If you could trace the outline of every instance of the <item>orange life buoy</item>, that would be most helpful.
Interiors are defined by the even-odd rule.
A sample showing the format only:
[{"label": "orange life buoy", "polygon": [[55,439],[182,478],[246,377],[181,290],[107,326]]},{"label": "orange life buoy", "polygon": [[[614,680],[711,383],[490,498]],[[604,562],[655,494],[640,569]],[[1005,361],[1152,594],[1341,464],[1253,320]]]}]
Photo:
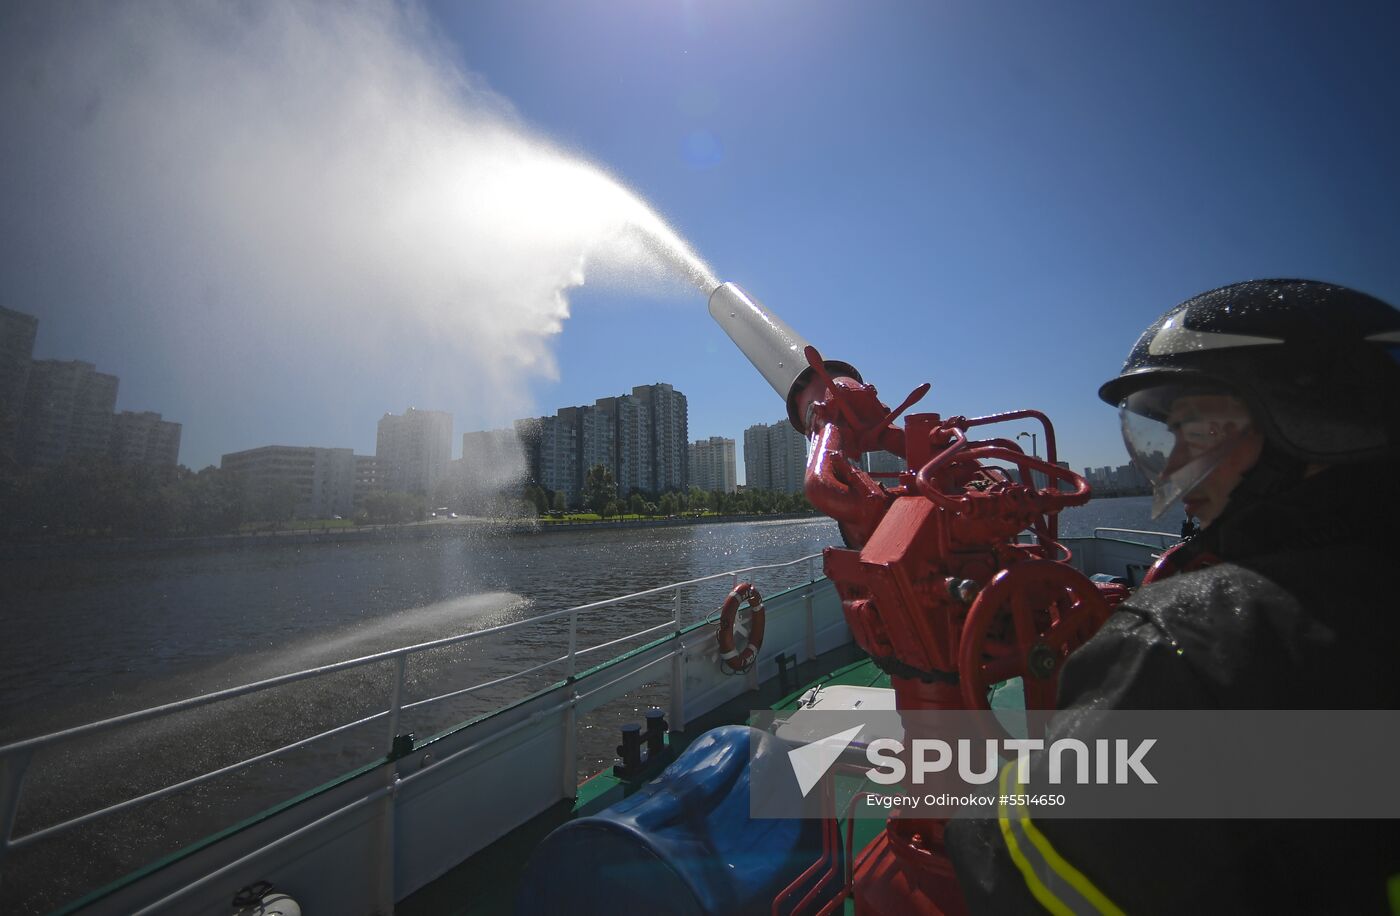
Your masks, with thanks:
[{"label": "orange life buoy", "polygon": [[[760,593],[751,583],[741,582],[728,594],[721,608],[719,628],[717,635],[721,664],[737,672],[745,672],[753,667],[764,638],[765,610]],[[736,646],[735,628],[738,609],[742,600],[747,600],[750,610],[750,627],[746,643],[742,649]]]}]

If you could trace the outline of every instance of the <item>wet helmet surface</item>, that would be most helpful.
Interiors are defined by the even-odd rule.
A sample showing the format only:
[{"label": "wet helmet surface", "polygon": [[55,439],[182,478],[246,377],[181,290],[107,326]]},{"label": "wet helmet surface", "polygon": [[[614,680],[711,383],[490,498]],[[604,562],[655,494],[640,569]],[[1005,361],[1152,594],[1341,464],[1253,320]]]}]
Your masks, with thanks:
[{"label": "wet helmet surface", "polygon": [[1102,385],[1098,395],[1109,404],[1145,415],[1154,413],[1152,391],[1196,390],[1228,392],[1244,402],[1264,439],[1291,456],[1307,462],[1338,463],[1371,460],[1400,453],[1400,311],[1379,299],[1346,287],[1310,280],[1281,279],[1243,282],[1205,292],[1169,310],[1144,332],[1131,351],[1119,376]]}]

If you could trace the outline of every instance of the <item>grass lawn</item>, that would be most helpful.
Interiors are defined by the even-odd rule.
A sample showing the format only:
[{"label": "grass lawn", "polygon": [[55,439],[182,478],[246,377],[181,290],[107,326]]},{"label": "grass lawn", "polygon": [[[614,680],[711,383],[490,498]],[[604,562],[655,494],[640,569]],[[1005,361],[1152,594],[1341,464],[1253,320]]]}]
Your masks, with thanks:
[{"label": "grass lawn", "polygon": [[[552,524],[586,522],[646,520],[655,520],[664,519],[666,516],[649,516],[634,514],[624,514],[611,516],[605,520],[596,513],[572,513],[561,516],[542,516],[537,520],[543,524]],[[695,514],[696,517],[715,516],[713,512]],[[688,512],[687,516],[693,515]]]}]

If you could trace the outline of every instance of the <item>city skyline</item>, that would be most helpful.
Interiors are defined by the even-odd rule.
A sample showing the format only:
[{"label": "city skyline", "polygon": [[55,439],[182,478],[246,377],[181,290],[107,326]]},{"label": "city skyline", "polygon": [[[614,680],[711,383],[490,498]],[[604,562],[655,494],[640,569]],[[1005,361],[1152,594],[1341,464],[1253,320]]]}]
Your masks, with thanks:
[{"label": "city skyline", "polygon": [[[735,439],[717,436],[688,441],[686,398],[666,382],[633,387],[631,395],[598,398],[593,405],[559,407],[554,415],[515,420],[511,428],[463,432],[460,455],[454,459],[452,414],[409,406],[402,415],[387,413],[378,422],[374,455],[363,455],[345,447],[269,444],[222,454],[218,467],[242,473],[247,493],[262,498],[283,467],[310,467],[300,482],[304,507],[313,514],[328,505],[345,514],[368,492],[380,489],[431,496],[450,475],[476,474],[480,479],[456,480],[457,485],[478,496],[516,483],[516,466],[524,456],[526,479],[553,488],[557,469],[550,467],[548,482],[541,474],[539,424],[565,420],[576,443],[577,457],[567,474],[574,479],[559,488],[571,501],[578,498],[587,469],[599,463],[617,474],[623,496],[633,490],[660,492],[685,485],[732,493],[738,485],[795,493],[802,479],[801,438],[786,420],[748,426],[744,432],[744,463],[735,463]],[[115,411],[119,378],[80,360],[34,359],[32,351],[39,319],[34,316],[0,307],[0,452],[25,467],[51,467],[76,457],[107,457],[116,464],[177,466],[183,426],[151,411]],[[668,392],[679,398],[679,425],[668,426],[689,457],[689,467],[657,475],[652,465],[666,435],[652,432],[657,400]],[[1142,491],[1147,485],[1140,471],[1125,464],[1083,468],[1083,475],[1093,488],[1113,494]],[[865,471],[891,473],[904,470],[901,458],[879,450],[863,456]],[[648,439],[648,455],[642,462],[624,451],[620,423]],[[593,431],[596,411],[613,431],[606,446]],[[649,416],[641,426],[634,417],[645,403]],[[1034,450],[1038,449],[1036,434],[1023,432]]]},{"label": "city skyline", "polygon": [[36,316],[0,306],[0,467],[47,468],[78,461],[106,460],[120,466],[177,467],[180,450],[183,424],[162,418],[160,413],[148,410],[116,410],[121,378],[84,360],[35,358],[34,345],[40,323]]},{"label": "city skyline", "polygon": [[[13,436],[24,411],[23,397],[29,380],[12,369],[23,361],[28,372],[36,364],[43,370],[51,366],[76,367],[105,382],[98,407],[106,419],[103,451],[108,449],[119,463],[138,463],[145,459],[148,440],[153,454],[159,452],[167,465],[182,464],[192,470],[224,466],[230,458],[270,449],[353,453],[356,457],[379,456],[386,440],[382,429],[385,421],[402,418],[386,411],[377,424],[373,450],[362,450],[355,446],[298,441],[244,444],[205,463],[178,460],[181,450],[182,429],[185,424],[163,420],[159,412],[120,410],[120,388],[117,373],[99,373],[94,365],[78,359],[65,360],[42,357],[32,354],[40,323],[36,316],[14,310],[4,309],[5,326],[0,329],[0,343],[5,351],[3,363],[6,396],[0,400],[7,411],[13,409],[15,417],[0,417],[0,437]],[[454,421],[451,412],[408,406],[404,414],[445,417],[445,431],[441,437],[447,450],[431,459],[432,471],[425,466],[419,475],[433,482],[422,487],[428,493],[443,475],[446,463],[468,457],[466,447],[457,452],[452,427]],[[385,479],[394,490],[413,489],[397,478],[404,476],[403,470],[387,470]],[[461,442],[464,447],[469,436],[496,432],[500,430],[464,431]],[[738,465],[736,484],[746,484],[746,467]],[[10,389],[19,392],[20,400],[11,408]],[[692,442],[683,437],[679,447],[688,450]],[[615,402],[615,397],[598,398],[598,403]],[[723,438],[736,442],[736,437],[710,436],[704,438]],[[576,407],[560,407],[562,411],[581,409]],[[62,456],[41,463],[53,464]],[[143,438],[137,445],[137,430]]]},{"label": "city skyline", "polygon": [[721,279],[740,283],[829,356],[854,364],[892,406],[925,380],[934,388],[914,410],[973,416],[1031,406],[1055,420],[1061,458],[1077,468],[1121,465],[1125,458],[1113,409],[1095,398],[1144,326],[1187,296],[1248,277],[1312,276],[1400,301],[1400,187],[1399,64],[1383,41],[1400,23],[1395,4],[1273,4],[1266,16],[1244,5],[965,8],[895,2],[823,8],[785,0],[759,6],[621,3],[550,8],[492,0],[466,5],[276,6],[247,18],[218,3],[103,5],[76,19],[44,6],[0,11],[1,123],[8,168],[0,178],[0,303],[40,316],[36,357],[87,361],[122,379],[115,410],[154,411],[183,422],[182,463],[198,469],[235,450],[270,442],[373,448],[371,419],[409,404],[450,411],[461,429],[492,429],[586,391],[624,391],[633,378],[666,378],[691,397],[691,438],[730,437],[782,415],[782,406],[710,319],[659,219],[664,217]]},{"label": "city skyline", "polygon": [[[264,456],[302,453],[319,468],[334,454],[337,478],[335,492],[361,495],[371,489],[364,485],[364,462],[374,462],[371,480],[391,491],[431,494],[447,475],[449,463],[467,464],[469,454],[479,458],[489,454],[496,463],[508,462],[507,450],[492,439],[508,432],[519,440],[521,425],[552,419],[548,416],[516,420],[512,429],[463,432],[460,453],[454,456],[452,414],[409,406],[403,415],[386,414],[378,421],[374,454],[366,455],[343,446],[264,444],[221,455],[218,467],[237,469],[258,467]],[[0,443],[13,451],[19,443],[16,433],[25,414],[25,394],[31,373],[38,379],[35,386],[51,386],[46,377],[54,371],[77,372],[103,383],[97,395],[77,399],[99,402],[85,413],[100,415],[101,430],[86,429],[93,423],[81,424],[80,437],[94,442],[75,442],[73,454],[108,454],[119,464],[157,463],[172,466],[178,463],[182,424],[163,420],[159,412],[115,410],[119,377],[96,372],[94,365],[78,360],[35,359],[31,356],[38,323],[37,317],[6,309],[0,311],[3,386]],[[779,464],[794,463],[796,449],[785,444],[798,438],[786,420],[770,424],[755,424],[744,428],[745,462],[735,462],[735,438],[713,436],[687,441],[688,429],[680,436],[692,463],[698,451],[705,456],[706,470],[698,475],[690,468],[685,473],[686,485],[698,485],[697,476],[718,484],[701,488],[733,492],[734,486],[753,486],[748,451],[753,447],[757,466],[768,465],[773,440],[781,443]],[[1084,468],[1084,476],[1097,486],[1120,490],[1134,473],[1128,465]],[[599,398],[593,406],[560,406],[554,416],[567,416],[575,426],[582,426],[581,411],[604,410],[616,421],[619,399],[625,396]],[[428,436],[436,442],[431,456],[420,454],[422,444],[397,429],[425,423],[432,427]],[[862,464],[866,470],[899,471],[898,457],[879,452],[868,454]],[[22,454],[23,463],[45,467],[61,461],[70,435],[65,432],[54,455]],[[611,470],[625,462],[607,454],[589,452],[583,469],[599,462]],[[757,472],[762,488],[774,489],[775,472],[770,467]],[[800,472],[783,470],[779,490],[790,491]],[[653,478],[645,488],[637,481],[622,481],[625,489],[663,490]],[[340,456],[360,465],[360,473],[339,470]],[[633,386],[633,398],[656,387],[673,389],[664,381],[656,386]],[[308,489],[307,502],[318,506],[322,498],[318,486],[314,497]],[[36,447],[32,430],[25,444],[31,453]],[[409,460],[398,453],[417,449]],[[576,498],[577,486],[564,490]],[[337,501],[337,511],[350,511]]]}]

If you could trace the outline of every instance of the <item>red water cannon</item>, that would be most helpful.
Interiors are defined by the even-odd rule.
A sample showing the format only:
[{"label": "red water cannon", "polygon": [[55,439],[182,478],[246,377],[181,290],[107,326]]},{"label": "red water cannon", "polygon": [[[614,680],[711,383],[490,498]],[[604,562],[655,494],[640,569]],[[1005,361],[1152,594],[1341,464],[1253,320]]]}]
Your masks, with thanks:
[{"label": "red water cannon", "polygon": [[[791,424],[810,439],[804,489],[811,504],[838,522],[845,545],[824,550],[824,570],[837,589],[853,637],[890,676],[899,710],[987,709],[990,686],[1019,676],[1023,681],[1027,708],[1054,709],[1059,672],[1067,655],[1093,635],[1125,593],[1121,586],[1100,587],[1069,565],[1070,552],[1058,542],[1057,513],[1090,500],[1090,487],[1082,477],[1057,464],[1054,427],[1043,412],[1020,410],[973,418],[925,413],[907,415],[902,428],[894,422],[930,391],[925,382],[891,411],[851,365],[822,358],[815,348],[738,286],[723,283],[710,297],[710,312],[785,402]],[[926,819],[890,818],[885,833],[860,855],[854,875],[860,913],[955,913],[963,910],[961,896],[941,844],[943,823]],[[1039,422],[1047,456],[1027,455],[1013,439],[976,437],[983,428],[1016,420]],[[860,467],[863,454],[886,451],[901,458],[905,468],[883,481]]]}]

